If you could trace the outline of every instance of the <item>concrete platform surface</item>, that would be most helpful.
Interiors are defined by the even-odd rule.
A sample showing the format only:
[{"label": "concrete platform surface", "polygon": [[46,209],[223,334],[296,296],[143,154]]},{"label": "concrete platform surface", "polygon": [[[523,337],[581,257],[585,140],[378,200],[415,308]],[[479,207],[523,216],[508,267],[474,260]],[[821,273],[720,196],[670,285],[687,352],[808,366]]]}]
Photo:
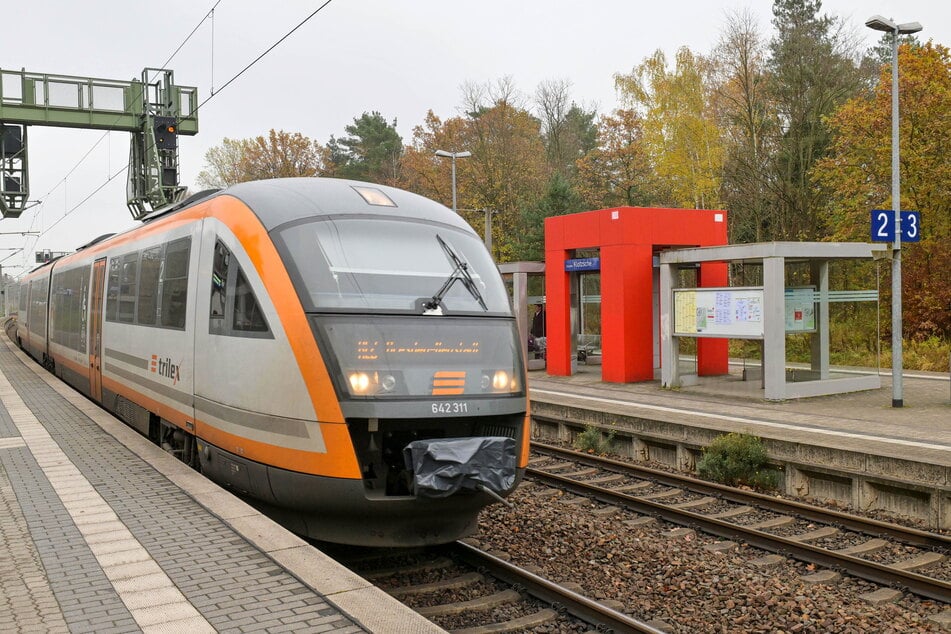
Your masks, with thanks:
[{"label": "concrete platform surface", "polygon": [[729,376],[701,377],[698,385],[672,390],[661,389],[659,381],[624,384],[602,382],[599,366],[579,366],[579,371],[570,377],[549,376],[543,370],[529,373],[530,395],[533,401],[619,412],[651,420],[696,426],[719,431],[750,433],[766,438],[924,462],[938,466],[951,467],[951,390],[948,373],[906,372],[903,376],[904,408],[891,407],[891,376],[883,371],[881,389],[776,402],[766,401],[758,383],[741,381],[740,368],[733,367]]},{"label": "concrete platform surface", "polygon": [[167,454],[42,369],[3,337],[0,347],[0,632],[299,632],[442,632],[439,628]]}]

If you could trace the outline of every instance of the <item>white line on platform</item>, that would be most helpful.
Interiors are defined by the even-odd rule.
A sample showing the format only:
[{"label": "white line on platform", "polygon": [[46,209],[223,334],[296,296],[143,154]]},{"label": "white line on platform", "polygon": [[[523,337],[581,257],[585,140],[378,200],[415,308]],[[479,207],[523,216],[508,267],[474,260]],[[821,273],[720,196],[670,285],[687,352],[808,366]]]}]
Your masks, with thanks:
[{"label": "white line on platform", "polygon": [[[172,631],[211,632],[216,631],[186,598],[91,484],[71,461],[10,384],[4,373],[0,370],[0,403],[4,406],[26,445],[55,491],[119,596],[143,631]],[[146,588],[141,587],[141,581],[149,581]]]},{"label": "white line on platform", "polygon": [[663,406],[572,393],[541,389],[531,389],[529,394],[544,394],[579,399],[589,400],[602,403],[677,414],[685,414],[700,417],[737,423],[751,424],[779,429],[798,431],[837,437],[876,441],[913,447],[931,449],[947,449],[947,445],[937,445],[933,443],[929,443],[833,430],[810,426],[803,426],[786,423],[780,423],[756,419],[704,412],[692,409]]}]

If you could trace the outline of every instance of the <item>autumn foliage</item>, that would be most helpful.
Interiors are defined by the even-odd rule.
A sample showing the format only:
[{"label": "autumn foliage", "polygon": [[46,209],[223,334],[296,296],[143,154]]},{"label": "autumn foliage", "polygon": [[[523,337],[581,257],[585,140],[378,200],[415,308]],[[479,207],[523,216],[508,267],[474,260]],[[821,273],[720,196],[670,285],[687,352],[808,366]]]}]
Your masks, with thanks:
[{"label": "autumn foliage", "polygon": [[[451,159],[435,155],[436,150],[471,153],[455,161],[457,209],[479,234],[484,234],[486,214],[492,214],[492,255],[500,262],[542,258],[545,217],[613,206],[727,208],[732,242],[784,240],[869,240],[869,209],[891,208],[891,68],[881,51],[891,49],[890,35],[864,54],[857,50],[844,21],[822,14],[818,0],[773,0],[773,34],[763,34],[758,20],[747,11],[729,15],[717,46],[708,55],[681,46],[671,58],[661,49],[642,60],[618,60],[618,108],[603,113],[572,98],[570,82],[547,80],[528,98],[507,77],[485,84],[463,84],[458,114],[445,118],[430,110],[405,140],[378,110],[364,112],[344,128],[344,134],[321,143],[300,134],[274,130],[253,139],[225,140],[207,153],[203,185],[220,186],[255,178],[316,175],[361,179],[398,186],[452,205]],[[951,60],[946,46],[909,40],[900,47],[901,207],[922,213],[922,242],[903,247],[905,337],[914,340],[936,338],[945,347],[951,328],[951,182]],[[887,324],[879,334],[874,320],[856,318],[863,339],[873,343],[888,339]],[[887,279],[882,282],[884,307],[888,303]]]}]

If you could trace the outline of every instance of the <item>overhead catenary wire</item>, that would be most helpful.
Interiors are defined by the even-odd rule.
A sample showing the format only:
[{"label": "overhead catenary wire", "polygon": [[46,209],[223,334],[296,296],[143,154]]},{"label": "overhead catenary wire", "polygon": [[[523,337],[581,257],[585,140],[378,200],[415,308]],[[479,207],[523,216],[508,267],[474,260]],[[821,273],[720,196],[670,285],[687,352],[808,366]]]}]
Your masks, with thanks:
[{"label": "overhead catenary wire", "polygon": [[[196,114],[200,108],[204,106],[276,48],[330,4],[333,0],[325,0],[324,2],[224,83],[220,88],[194,107],[186,116],[190,117]],[[67,211],[58,219],[40,233],[34,240],[34,245],[43,236],[67,217],[78,209],[117,177],[129,170],[128,165],[111,175],[82,200]],[[222,0],[217,0],[213,6],[176,50],[163,65],[167,65],[197,30],[205,20],[213,16],[215,9]],[[76,170],[79,166],[92,151],[109,133],[105,133],[96,143],[57,185],[48,193],[47,197],[66,180],[69,174]]]},{"label": "overhead catenary wire", "polygon": [[[32,216],[28,231],[32,231],[36,221],[45,205],[44,201],[48,199],[51,194],[64,185],[69,178],[86,160],[99,145],[110,135],[112,131],[105,131],[73,166],[42,198],[38,208]],[[192,30],[162,64],[162,67],[166,67],[190,40],[206,20],[211,17],[222,0],[216,0],[213,6],[201,19]],[[90,194],[83,199],[79,204],[68,210],[60,218],[34,238],[34,245],[44,234],[101,190],[118,175],[127,171],[128,166],[121,171],[110,176]],[[24,242],[24,251],[26,251],[26,242]]]},{"label": "overhead catenary wire", "polygon": [[197,113],[200,108],[206,104],[212,99],[218,96],[221,92],[282,43],[295,32],[303,26],[334,0],[326,0],[320,6],[307,16],[294,27],[270,46],[242,69],[225,82],[219,89],[193,108],[185,117],[190,117]]},{"label": "overhead catenary wire", "polygon": [[[44,200],[65,183],[67,179],[71,176],[99,145],[103,140],[109,136],[110,130],[101,135],[68,172],[51,188],[43,198]],[[182,49],[206,20],[213,15],[215,9],[220,4],[222,0],[217,0],[212,7],[163,63],[162,67],[166,67]],[[119,121],[121,117],[117,117],[115,122]],[[34,224],[31,220],[30,230]],[[111,176],[107,181],[112,180]],[[34,213],[34,222],[36,217]]]}]

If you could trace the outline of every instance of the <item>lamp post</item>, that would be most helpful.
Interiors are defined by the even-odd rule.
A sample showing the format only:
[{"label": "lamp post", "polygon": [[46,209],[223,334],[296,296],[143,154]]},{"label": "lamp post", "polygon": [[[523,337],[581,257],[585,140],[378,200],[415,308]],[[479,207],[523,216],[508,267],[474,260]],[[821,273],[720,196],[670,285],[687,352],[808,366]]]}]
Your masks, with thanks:
[{"label": "lamp post", "polygon": [[898,24],[879,15],[874,15],[866,21],[866,26],[874,30],[892,33],[892,166],[892,190],[893,210],[895,218],[895,237],[893,245],[892,276],[892,406],[896,408],[903,407],[902,378],[902,324],[901,275],[901,217],[899,161],[899,95],[898,72],[898,41],[899,35],[916,33],[922,30],[922,25],[917,22]]},{"label": "lamp post", "polygon": [[450,152],[442,150],[436,150],[434,155],[441,157],[446,157],[451,158],[452,190],[452,207],[453,211],[457,211],[456,192],[456,159],[470,157],[472,153],[467,151],[457,152]]}]

